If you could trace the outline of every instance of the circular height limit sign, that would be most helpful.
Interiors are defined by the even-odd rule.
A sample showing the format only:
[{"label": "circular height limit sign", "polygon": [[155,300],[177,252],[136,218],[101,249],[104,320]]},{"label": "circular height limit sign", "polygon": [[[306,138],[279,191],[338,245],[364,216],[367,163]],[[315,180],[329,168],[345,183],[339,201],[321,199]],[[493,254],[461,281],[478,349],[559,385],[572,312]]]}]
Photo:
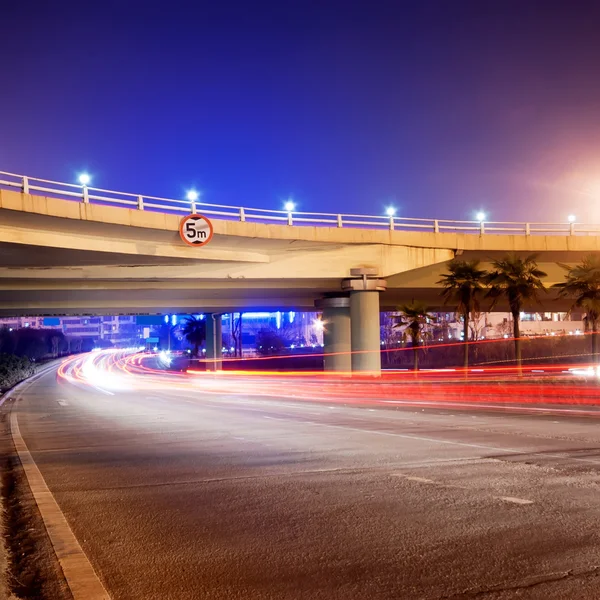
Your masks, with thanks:
[{"label": "circular height limit sign", "polygon": [[179,228],[180,236],[183,241],[189,245],[197,247],[207,244],[211,239],[213,235],[213,226],[209,219],[199,214],[191,214],[186,216],[181,220]]}]

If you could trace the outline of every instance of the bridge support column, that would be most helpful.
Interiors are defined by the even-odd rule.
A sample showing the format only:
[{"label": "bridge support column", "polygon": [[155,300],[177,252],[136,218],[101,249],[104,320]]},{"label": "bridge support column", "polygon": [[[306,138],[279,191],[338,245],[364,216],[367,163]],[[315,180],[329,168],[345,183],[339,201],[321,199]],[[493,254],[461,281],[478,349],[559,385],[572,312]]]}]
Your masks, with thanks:
[{"label": "bridge support column", "polygon": [[380,308],[379,299],[379,292],[385,290],[386,286],[385,280],[376,278],[377,271],[370,269],[351,269],[351,275],[356,278],[345,279],[342,283],[342,290],[350,292],[351,347],[352,351],[351,362],[353,372],[368,372],[378,376],[381,372]]},{"label": "bridge support column", "polygon": [[207,361],[206,366],[206,370],[213,371],[222,370],[222,323],[221,314],[215,313],[206,315],[206,357]]},{"label": "bridge support column", "polygon": [[351,341],[350,304],[349,296],[339,296],[320,299],[315,302],[315,307],[323,312],[323,327],[324,357],[324,371],[329,372],[350,372],[352,368],[351,359]]}]

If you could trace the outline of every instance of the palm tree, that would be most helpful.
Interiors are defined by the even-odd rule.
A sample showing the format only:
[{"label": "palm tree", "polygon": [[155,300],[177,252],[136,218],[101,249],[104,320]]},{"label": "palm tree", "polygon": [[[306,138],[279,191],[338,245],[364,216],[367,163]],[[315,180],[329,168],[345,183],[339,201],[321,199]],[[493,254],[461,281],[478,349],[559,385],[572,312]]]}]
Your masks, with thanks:
[{"label": "palm tree", "polygon": [[199,348],[206,338],[206,322],[204,318],[191,316],[186,318],[181,329],[183,335],[188,342],[193,345],[194,348],[193,355],[197,357],[199,352]]},{"label": "palm tree", "polygon": [[541,279],[548,275],[539,269],[536,261],[537,255],[532,255],[522,258],[516,255],[510,254],[501,259],[492,262],[493,270],[486,276],[486,281],[490,288],[486,296],[492,299],[493,307],[501,296],[506,297],[513,320],[513,333],[515,349],[515,356],[519,372],[521,372],[522,359],[521,354],[520,325],[520,315],[524,302],[532,300],[539,301],[538,291],[547,291]]},{"label": "palm tree", "polygon": [[454,260],[448,264],[448,273],[442,274],[442,279],[436,283],[443,286],[442,296],[446,304],[452,302],[456,304],[456,312],[463,317],[464,366],[465,370],[469,363],[469,317],[472,312],[479,312],[480,297],[484,288],[483,284],[485,280],[486,271],[478,268],[479,260],[467,261]]},{"label": "palm tree", "polygon": [[598,362],[598,322],[600,318],[600,258],[596,255],[589,255],[577,266],[560,265],[568,271],[564,283],[557,283],[553,287],[559,289],[559,296],[564,298],[569,297],[574,300],[571,310],[575,308],[582,308],[586,313],[586,325],[591,328],[592,352],[593,362]]},{"label": "palm tree", "polygon": [[405,332],[411,339],[413,350],[413,367],[414,371],[418,371],[418,364],[419,360],[418,351],[423,335],[423,328],[426,324],[435,320],[435,317],[427,312],[427,307],[424,303],[417,301],[399,306],[398,309],[401,313],[396,325],[406,326]]}]

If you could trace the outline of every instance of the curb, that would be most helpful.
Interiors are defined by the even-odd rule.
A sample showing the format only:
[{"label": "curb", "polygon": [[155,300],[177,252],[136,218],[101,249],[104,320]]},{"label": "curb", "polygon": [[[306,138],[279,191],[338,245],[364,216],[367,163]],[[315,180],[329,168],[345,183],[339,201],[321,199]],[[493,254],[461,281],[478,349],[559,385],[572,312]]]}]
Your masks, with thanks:
[{"label": "curb", "polygon": [[[20,432],[16,410],[12,410],[10,416],[10,427],[13,441],[20,461],[22,465],[30,488],[35,500],[66,581],[75,600],[110,600],[110,596],[99,579],[90,562],[73,533],[65,517],[48,487],[27,446]],[[29,385],[53,369],[56,364],[17,384],[0,398],[0,405],[22,385]]]}]

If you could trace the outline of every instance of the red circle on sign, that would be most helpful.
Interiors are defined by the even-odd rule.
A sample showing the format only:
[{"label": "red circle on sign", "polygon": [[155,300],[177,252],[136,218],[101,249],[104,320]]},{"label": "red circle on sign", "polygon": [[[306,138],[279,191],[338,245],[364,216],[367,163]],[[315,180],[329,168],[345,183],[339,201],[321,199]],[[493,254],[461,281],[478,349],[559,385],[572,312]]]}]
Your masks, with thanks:
[{"label": "red circle on sign", "polygon": [[[202,215],[194,213],[186,216],[180,221],[179,231],[181,239],[187,244],[193,247],[200,247],[209,243],[213,236],[214,231],[212,223],[209,219]],[[195,224],[199,220],[203,221],[208,227],[208,233],[196,229]]]}]

